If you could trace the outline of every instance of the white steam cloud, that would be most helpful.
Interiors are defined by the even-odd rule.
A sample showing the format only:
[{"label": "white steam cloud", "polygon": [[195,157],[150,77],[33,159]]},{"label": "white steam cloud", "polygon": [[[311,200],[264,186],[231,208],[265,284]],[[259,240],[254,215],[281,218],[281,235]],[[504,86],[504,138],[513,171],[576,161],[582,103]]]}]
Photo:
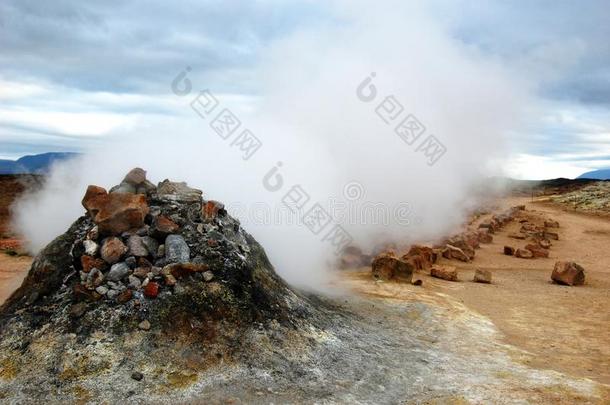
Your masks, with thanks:
[{"label": "white steam cloud", "polygon": [[[335,259],[331,242],[321,240],[330,227],[316,235],[296,220],[282,204],[282,197],[296,184],[310,196],[305,211],[318,201],[354,239],[356,244],[369,249],[380,242],[392,240],[400,244],[434,240],[454,230],[463,222],[465,213],[473,205],[472,188],[504,157],[504,136],[518,124],[522,106],[528,106],[527,86],[502,64],[482,55],[449,35],[446,28],[421,9],[393,2],[389,7],[366,8],[363,4],[336,2],[336,23],[303,30],[268,46],[260,57],[261,65],[252,72],[252,81],[260,84],[260,96],[247,103],[216,93],[222,107],[230,108],[264,144],[249,160],[243,160],[241,151],[209,129],[210,118],[201,120],[188,106],[200,89],[209,88],[214,94],[214,83],[194,83],[190,95],[168,97],[168,103],[177,103],[178,118],[159,118],[116,135],[80,159],[55,167],[43,191],[27,197],[17,206],[15,222],[36,251],[62,232],[85,210],[79,204],[88,183],[111,188],[131,167],[143,166],[152,182],[170,178],[203,189],[205,198],[220,200],[264,246],[278,272],[290,282],[307,286],[318,286],[327,281],[327,266]],[[426,132],[411,146],[393,131],[399,121],[411,113],[426,127]],[[374,110],[389,95],[405,108],[397,119],[387,125]],[[446,147],[446,152],[433,166],[418,146],[431,133]],[[273,192],[263,185],[263,177],[279,162],[283,189]],[[357,97],[357,87],[373,72],[375,77],[363,89],[376,88],[376,97],[368,103]]]}]

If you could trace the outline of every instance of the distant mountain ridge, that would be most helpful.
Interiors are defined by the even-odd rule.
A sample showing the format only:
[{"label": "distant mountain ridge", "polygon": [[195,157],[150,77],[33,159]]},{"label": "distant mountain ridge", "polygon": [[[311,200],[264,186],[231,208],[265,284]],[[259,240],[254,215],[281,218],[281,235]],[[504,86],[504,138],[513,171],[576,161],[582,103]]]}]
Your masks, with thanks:
[{"label": "distant mountain ridge", "polygon": [[578,177],[580,179],[589,179],[606,180],[610,180],[610,169],[602,169],[598,170],[587,172],[583,174]]},{"label": "distant mountain ridge", "polygon": [[24,156],[15,161],[11,160],[0,160],[0,174],[24,174],[47,173],[53,163],[70,159],[79,156],[79,153],[67,152],[50,152],[41,154]]}]

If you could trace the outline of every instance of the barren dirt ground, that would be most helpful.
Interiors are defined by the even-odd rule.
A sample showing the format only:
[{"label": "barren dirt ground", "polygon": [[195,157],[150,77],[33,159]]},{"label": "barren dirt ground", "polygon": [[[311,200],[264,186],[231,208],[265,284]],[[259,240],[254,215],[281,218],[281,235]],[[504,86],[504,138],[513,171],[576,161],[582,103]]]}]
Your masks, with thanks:
[{"label": "barren dirt ground", "polygon": [[0,251],[0,306],[12,292],[20,286],[30,267],[33,258],[26,256],[20,256],[14,257]]},{"label": "barren dirt ground", "polygon": [[[561,240],[553,242],[549,258],[521,259],[503,254],[503,245],[522,247],[529,242],[509,238],[507,234],[517,231],[521,225],[514,221],[495,234],[493,243],[481,245],[473,262],[465,263],[443,259],[441,263],[455,265],[459,270],[460,282],[450,282],[433,278],[423,273],[414,276],[423,280],[423,287],[394,283],[372,283],[369,268],[348,275],[354,288],[364,294],[387,298],[430,301],[446,295],[491,320],[503,335],[505,343],[524,349],[527,354],[518,360],[529,366],[540,369],[551,369],[577,377],[582,377],[610,385],[610,259],[607,254],[610,244],[610,220],[562,210],[558,207],[524,198],[508,198],[498,204],[507,207],[525,203],[527,210],[543,214],[560,222],[559,235]],[[556,260],[571,260],[581,264],[586,269],[586,285],[577,287],[566,287],[551,283],[550,276]],[[493,285],[471,282],[476,268],[487,269],[493,272]]]}]

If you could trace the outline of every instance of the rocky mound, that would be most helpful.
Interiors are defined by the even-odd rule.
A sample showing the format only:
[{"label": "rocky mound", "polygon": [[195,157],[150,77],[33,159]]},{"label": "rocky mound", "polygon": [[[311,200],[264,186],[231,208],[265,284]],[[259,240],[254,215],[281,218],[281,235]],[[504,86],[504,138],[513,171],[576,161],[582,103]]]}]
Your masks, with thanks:
[{"label": "rocky mound", "polygon": [[36,258],[23,284],[0,309],[0,397],[13,400],[51,397],[63,400],[86,400],[100,396],[114,400],[139,392],[140,387],[147,387],[149,399],[188,387],[198,381],[200,373],[244,355],[254,331],[261,328],[273,332],[279,348],[284,342],[299,340],[301,336],[293,331],[307,328],[316,318],[316,309],[303,297],[292,291],[276,274],[263,249],[217,201],[202,199],[202,192],[186,185],[166,180],[156,186],[148,181],[144,169],[133,169],[120,184],[107,191],[99,186],[89,186],[83,199],[87,214],[81,217],[62,235],[49,244]]}]

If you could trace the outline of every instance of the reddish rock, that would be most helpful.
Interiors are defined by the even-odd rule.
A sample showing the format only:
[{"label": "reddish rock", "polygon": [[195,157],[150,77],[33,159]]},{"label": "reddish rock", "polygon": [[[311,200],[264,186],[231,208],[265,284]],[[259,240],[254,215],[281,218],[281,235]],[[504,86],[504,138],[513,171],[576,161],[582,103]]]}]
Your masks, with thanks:
[{"label": "reddish rock", "polygon": [[444,249],[442,254],[444,258],[459,260],[464,262],[468,262],[470,261],[470,257],[461,249],[452,245],[448,244],[447,244]]},{"label": "reddish rock", "polygon": [[515,253],[515,248],[510,246],[504,246],[504,254],[506,255],[513,256]]},{"label": "reddish rock", "polygon": [[548,250],[541,247],[537,244],[529,244],[525,246],[525,250],[526,249],[532,252],[534,258],[548,258],[549,256],[549,252]]},{"label": "reddish rock", "polygon": [[393,252],[386,252],[376,256],[372,263],[372,273],[374,278],[384,280],[389,280],[395,278],[405,279],[410,282],[411,281],[414,268],[412,264],[404,261],[396,257]]},{"label": "reddish rock", "polygon": [[525,234],[521,233],[512,233],[508,235],[509,238],[518,239],[518,240],[522,240],[526,239],[527,236]]},{"label": "reddish rock", "polygon": [[158,215],[153,221],[153,231],[157,237],[164,237],[170,234],[176,233],[180,227],[174,222],[168,218],[162,215]]},{"label": "reddish rock", "polygon": [[202,217],[204,221],[210,221],[216,218],[221,210],[224,210],[224,205],[220,202],[212,200],[208,200],[202,207]]},{"label": "reddish rock", "polygon": [[558,221],[552,220],[546,220],[544,224],[546,228],[559,228],[559,224]]},{"label": "reddish rock", "polygon": [[[480,241],[481,243],[479,231],[478,232],[469,231],[462,234],[464,240],[472,249],[476,249],[480,247]],[[487,233],[487,230],[483,229],[479,230],[486,233]]]},{"label": "reddish rock", "polygon": [[152,265],[147,259],[143,257],[139,257],[137,260],[137,266],[143,268],[151,268],[152,266]]},{"label": "reddish rock", "polygon": [[138,267],[134,269],[133,274],[135,276],[139,278],[139,279],[143,279],[151,272],[151,268],[149,267]]},{"label": "reddish rock", "polygon": [[535,241],[541,248],[548,249],[550,248],[552,244],[551,244],[550,240],[546,239],[535,239]]},{"label": "reddish rock", "polygon": [[464,236],[465,235],[456,235],[451,238],[447,241],[447,245],[450,245],[456,248],[458,248],[464,252],[468,258],[470,260],[474,259],[475,255],[475,251],[474,247],[469,244]]},{"label": "reddish rock", "polygon": [[151,298],[155,298],[158,296],[159,290],[159,284],[156,282],[152,281],[148,283],[144,289],[144,295],[147,297]]},{"label": "reddish rock", "polygon": [[123,304],[127,302],[132,299],[133,294],[131,290],[129,289],[122,291],[116,298],[116,301],[119,303]]},{"label": "reddish rock", "polygon": [[473,280],[474,282],[491,284],[492,280],[492,274],[490,271],[481,269],[476,269],[475,272]]},{"label": "reddish rock", "polygon": [[583,285],[585,281],[585,276],[583,267],[573,262],[559,261],[555,263],[554,269],[551,276],[552,281],[559,284],[571,286],[579,285]]},{"label": "reddish rock", "polygon": [[408,253],[402,256],[400,259],[408,263],[416,270],[428,270],[437,259],[437,255],[431,247],[420,245],[413,245],[410,249]]},{"label": "reddish rock", "polygon": [[88,273],[94,268],[101,270],[105,270],[107,267],[106,262],[100,258],[95,258],[84,254],[81,258],[81,263],[83,272]]},{"label": "reddish rock", "polygon": [[483,229],[488,229],[490,233],[494,233],[495,230],[494,225],[492,222],[493,221],[485,221],[485,222],[480,223],[478,228]]},{"label": "reddish rock", "polygon": [[195,273],[208,271],[209,266],[205,264],[187,263],[174,263],[164,267],[162,271],[164,275],[165,274],[171,274],[174,278],[179,279]]},{"label": "reddish rock", "polygon": [[416,286],[421,286],[423,285],[423,281],[420,279],[418,279],[412,282],[412,284]]},{"label": "reddish rock", "polygon": [[431,269],[431,276],[437,278],[443,279],[449,281],[458,281],[458,272],[454,266],[448,266],[434,265]]},{"label": "reddish rock", "polygon": [[73,294],[75,301],[79,302],[82,301],[95,301],[100,299],[102,297],[94,291],[88,290],[83,284],[78,283],[73,286]]},{"label": "reddish rock", "polygon": [[117,235],[129,230],[141,228],[144,224],[144,219],[149,210],[146,200],[146,196],[126,193],[116,193],[108,194],[105,189],[95,186],[89,186],[82,202],[88,213],[93,220],[97,224],[100,233],[108,235]]},{"label": "reddish rock", "polygon": [[122,256],[127,253],[128,249],[123,242],[119,238],[115,237],[110,237],[105,239],[102,245],[101,252],[101,256],[104,261],[110,264],[118,263]]},{"label": "reddish rock", "polygon": [[478,233],[478,239],[480,243],[488,244],[493,242],[493,237],[488,231],[484,229],[480,229]]},{"label": "reddish rock", "polygon": [[520,258],[529,259],[533,258],[533,252],[527,249],[520,249],[520,248],[516,250],[515,255],[516,257]]}]

